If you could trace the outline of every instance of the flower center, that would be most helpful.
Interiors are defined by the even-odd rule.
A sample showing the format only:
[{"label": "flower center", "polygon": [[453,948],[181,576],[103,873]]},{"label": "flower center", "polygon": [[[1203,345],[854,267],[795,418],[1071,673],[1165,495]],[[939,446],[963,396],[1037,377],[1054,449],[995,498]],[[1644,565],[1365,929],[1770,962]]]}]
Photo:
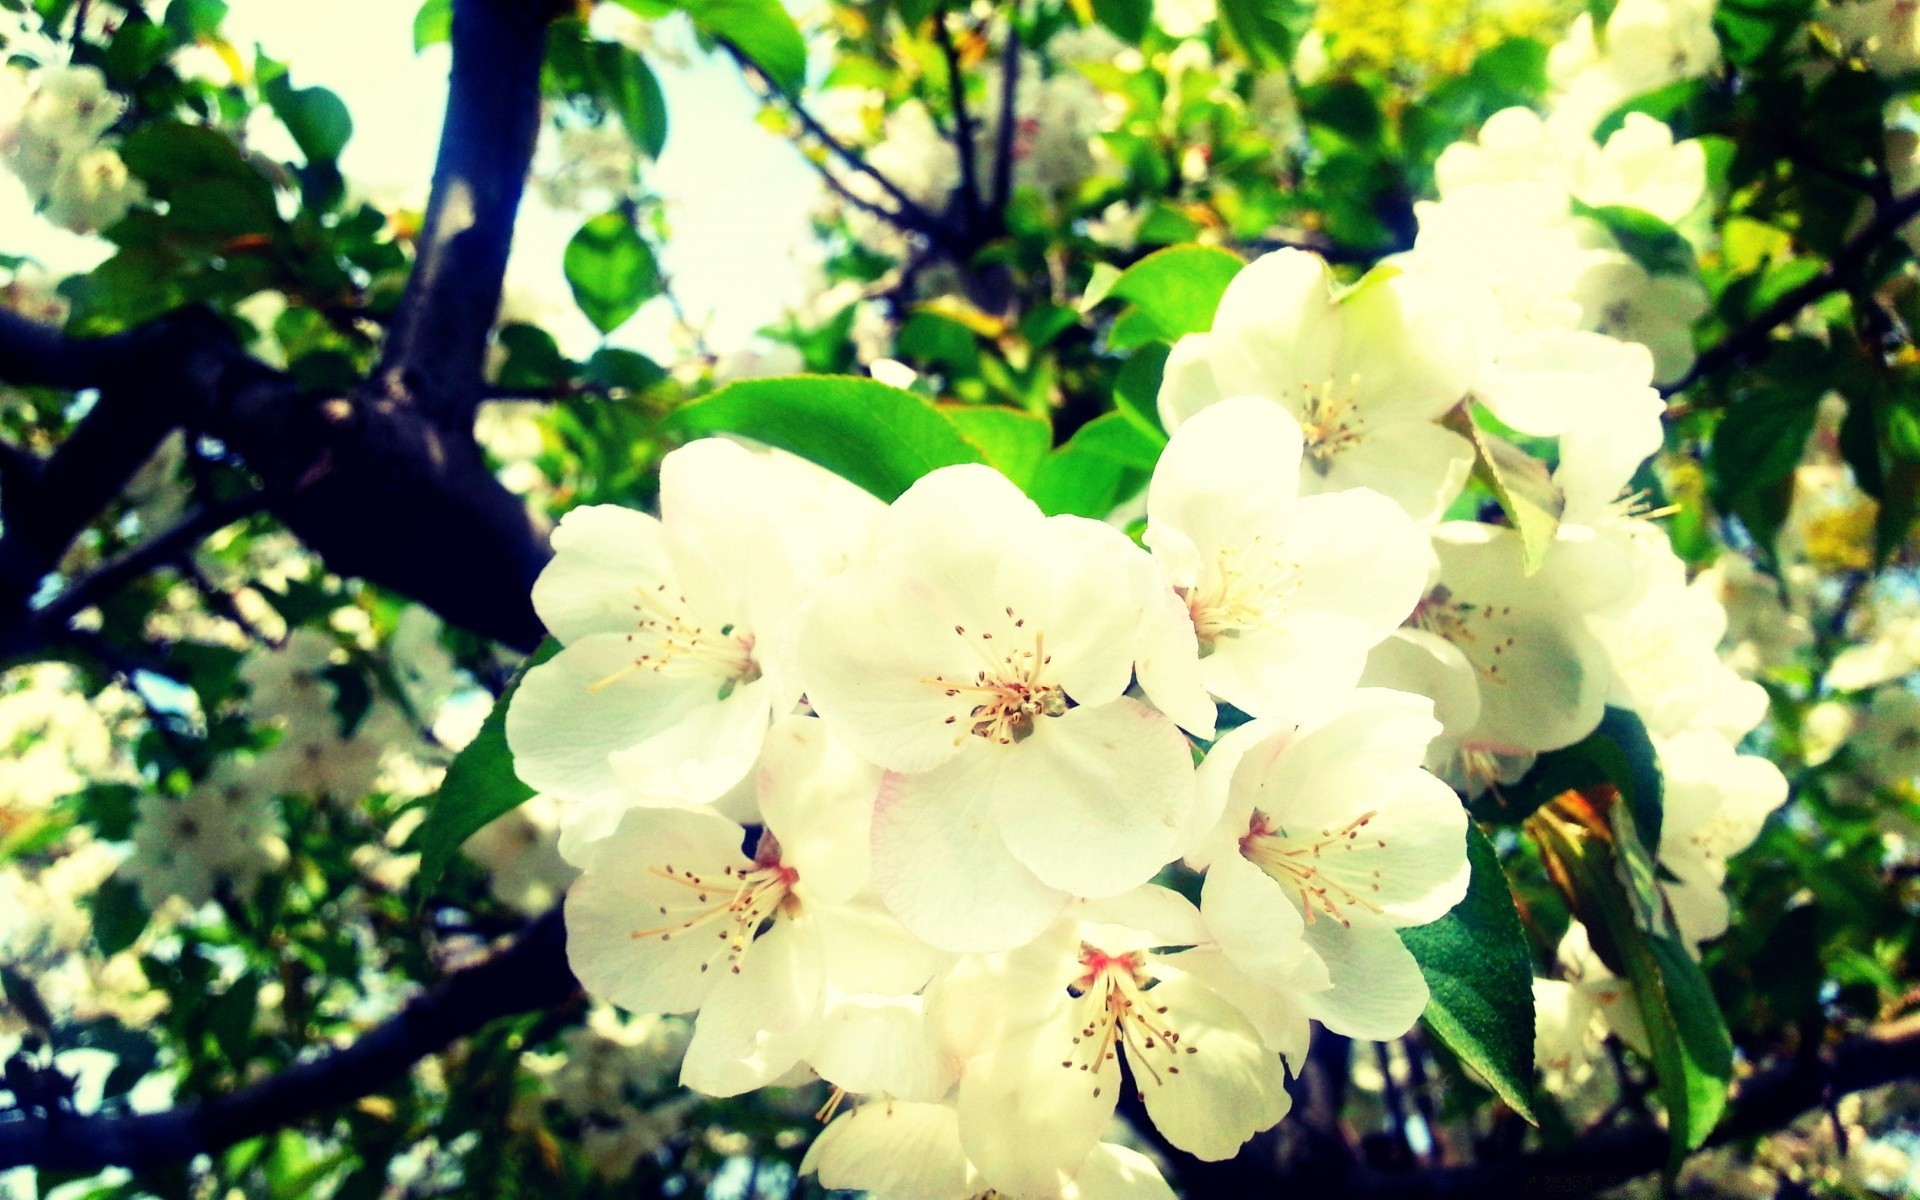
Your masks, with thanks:
[{"label": "flower center", "polygon": [[[995,633],[981,629],[970,634],[965,626],[954,625],[954,635],[988,656],[992,666],[978,670],[970,680],[941,674],[923,679],[924,683],[941,688],[947,697],[966,697],[976,700],[964,720],[964,731],[956,735],[954,745],[961,745],[967,733],[1002,746],[1022,741],[1034,732],[1038,718],[1062,716],[1072,705],[1059,685],[1042,680],[1052,657],[1044,651],[1044,633],[1034,632],[1031,650],[1017,647],[1002,653],[994,645]],[[1011,607],[1004,609],[1014,631],[1024,630],[1025,622]],[[945,718],[945,724],[959,726],[964,719],[958,713]]]},{"label": "flower center", "polygon": [[1345,910],[1353,906],[1378,915],[1382,911],[1369,895],[1380,890],[1380,872],[1377,868],[1355,871],[1346,865],[1333,869],[1340,858],[1367,847],[1384,848],[1387,842],[1377,837],[1362,838],[1363,831],[1378,814],[1370,810],[1342,826],[1323,829],[1311,837],[1292,836],[1263,812],[1255,810],[1247,833],[1240,840],[1241,855],[1276,881],[1297,891],[1305,921],[1312,924],[1321,913],[1348,927],[1352,923]]},{"label": "flower center", "polygon": [[1362,377],[1356,372],[1343,384],[1331,378],[1316,386],[1302,385],[1303,397],[1299,416],[1309,463],[1322,475],[1326,475],[1337,455],[1360,443],[1365,422],[1354,399]]},{"label": "flower center", "polygon": [[1212,651],[1219,638],[1237,636],[1242,630],[1277,624],[1287,616],[1287,600],[1300,586],[1298,563],[1260,553],[1262,539],[1256,535],[1246,546],[1223,547],[1216,557],[1215,568],[1200,584],[1184,593],[1202,656]]},{"label": "flower center", "polygon": [[1479,677],[1488,684],[1505,684],[1501,658],[1515,645],[1515,637],[1496,628],[1492,623],[1511,617],[1512,607],[1505,605],[1486,605],[1454,600],[1449,589],[1438,584],[1416,606],[1408,621],[1412,627],[1441,637],[1460,648],[1474,666]]},{"label": "flower center", "polygon": [[714,627],[696,621],[686,596],[669,591],[665,583],[651,589],[637,588],[637,633],[628,635],[629,642],[643,637],[650,649],[638,656],[632,664],[589,686],[589,692],[596,692],[638,671],[715,676],[721,680],[718,699],[725,700],[739,684],[756,682],[763,673],[754,656],[755,636],[741,626],[730,622]]},{"label": "flower center", "polygon": [[769,922],[783,914],[794,915],[800,901],[792,894],[800,873],[782,862],[779,844],[770,832],[764,832],[751,867],[725,866],[718,877],[688,869],[677,870],[669,864],[647,867],[647,872],[684,890],[683,899],[658,906],[664,924],[630,932],[631,939],[657,939],[662,942],[710,926],[717,926],[716,935],[723,947],[699,967],[704,974],[716,959],[723,956],[733,974],[740,973],[740,958]]},{"label": "flower center", "polygon": [[[1079,959],[1080,971],[1068,988],[1076,999],[1078,1015],[1084,1018],[1061,1062],[1062,1069],[1085,1071],[1095,1075],[1124,1048],[1130,1069],[1163,1084],[1165,1075],[1178,1075],[1180,1056],[1198,1053],[1196,1047],[1181,1045],[1181,1036],[1165,1019],[1167,1006],[1155,1004],[1146,991],[1145,952],[1136,951],[1114,956],[1083,942]],[[1093,1094],[1099,1096],[1101,1087],[1096,1082]]]}]

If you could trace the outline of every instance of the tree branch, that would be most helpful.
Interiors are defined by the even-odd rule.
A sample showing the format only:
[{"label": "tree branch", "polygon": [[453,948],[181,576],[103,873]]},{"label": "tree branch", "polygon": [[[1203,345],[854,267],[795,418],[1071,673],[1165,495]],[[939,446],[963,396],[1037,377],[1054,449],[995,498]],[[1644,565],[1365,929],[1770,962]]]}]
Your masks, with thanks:
[{"label": "tree branch", "polygon": [[178,1162],[221,1150],[261,1134],[302,1123],[383,1088],[404,1076],[413,1064],[502,1017],[548,1009],[566,1002],[579,988],[567,965],[562,914],[557,908],[528,925],[512,945],[478,965],[457,972],[407,1004],[400,1013],[348,1045],[231,1093],[149,1114],[114,1116],[53,1115],[0,1117],[0,1170],[21,1166],[91,1172],[115,1165],[134,1169]]},{"label": "tree branch", "polygon": [[1865,228],[1848,240],[1819,274],[1787,292],[1717,344],[1700,353],[1689,370],[1678,381],[1660,388],[1662,396],[1675,395],[1724,367],[1766,353],[1773,331],[1793,318],[1804,308],[1829,294],[1850,288],[1872,252],[1920,213],[1920,191],[1915,191],[1882,206]]},{"label": "tree branch", "polygon": [[991,207],[996,223],[1003,221],[1011,200],[1013,181],[1014,145],[1016,134],[1016,102],[1019,77],[1020,34],[1014,20],[1018,10],[1009,16],[1001,63],[1001,91],[994,167],[995,173]]},{"label": "tree branch", "polygon": [[452,29],[452,64],[448,97],[428,207],[412,271],[393,319],[375,382],[389,395],[411,395],[428,416],[450,426],[471,422],[480,395],[488,337],[497,315],[517,210],[534,151],[540,120],[540,75],[548,25],[560,6],[550,0],[455,0]]},{"label": "tree branch", "polygon": [[955,119],[955,141],[961,172],[962,209],[966,232],[969,236],[976,230],[981,214],[981,195],[979,190],[975,133],[966,97],[965,79],[959,53],[948,24],[948,12],[942,4],[933,14],[933,27],[948,70],[948,88]]},{"label": "tree branch", "polygon": [[769,75],[737,45],[726,39],[719,39],[719,44],[749,77],[761,81],[763,96],[777,96],[810,135],[854,173],[872,179],[897,208],[892,211],[857,197],[828,171],[821,172],[838,193],[864,210],[904,229],[919,233],[943,245],[952,241],[953,231],[947,223],[908,196],[891,180],[870,165],[862,155],[833,136],[801,102],[794,93]]}]

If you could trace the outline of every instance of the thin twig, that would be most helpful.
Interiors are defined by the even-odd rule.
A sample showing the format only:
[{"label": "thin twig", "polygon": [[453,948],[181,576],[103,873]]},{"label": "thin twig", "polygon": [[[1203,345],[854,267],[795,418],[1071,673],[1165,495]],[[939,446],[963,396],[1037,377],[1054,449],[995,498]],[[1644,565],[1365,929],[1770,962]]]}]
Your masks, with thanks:
[{"label": "thin twig", "polygon": [[959,53],[948,24],[948,12],[943,4],[934,12],[933,27],[948,70],[948,89],[956,125],[954,138],[960,164],[963,210],[966,230],[970,235],[978,224],[981,213],[981,198],[978,185],[975,134],[966,96],[966,84]]},{"label": "thin twig", "polygon": [[1013,181],[1014,148],[1016,133],[1016,102],[1019,73],[1020,35],[1017,27],[1010,16],[1000,66],[1001,97],[995,154],[995,173],[991,209],[997,223],[1003,221],[1011,200]]},{"label": "thin twig", "polygon": [[835,190],[861,207],[897,225],[943,242],[950,239],[952,231],[946,223],[910,197],[891,180],[871,166],[861,154],[834,137],[800,101],[795,93],[767,72],[737,45],[728,39],[720,39],[718,43],[751,78],[761,81],[763,95],[777,96],[810,136],[820,143],[851,170],[872,180],[899,209],[894,213],[855,197],[841,184]]}]

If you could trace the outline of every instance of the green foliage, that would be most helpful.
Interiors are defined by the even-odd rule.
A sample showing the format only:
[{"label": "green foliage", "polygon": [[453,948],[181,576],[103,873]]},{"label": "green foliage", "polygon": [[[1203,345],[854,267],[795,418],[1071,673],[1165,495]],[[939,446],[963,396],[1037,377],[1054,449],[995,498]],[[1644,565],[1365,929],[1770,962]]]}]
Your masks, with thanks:
[{"label": "green foliage", "polygon": [[615,210],[589,218],[568,243],[563,258],[564,271],[578,307],[601,332],[610,333],[626,322],[659,288],[659,277],[654,255],[627,212]]},{"label": "green foliage", "polygon": [[1155,338],[1170,342],[1185,334],[1204,332],[1211,328],[1214,313],[1229,283],[1245,264],[1238,256],[1218,248],[1198,246],[1180,246],[1158,251],[1139,261],[1114,278],[1104,294],[1090,294],[1089,304],[1110,297],[1130,302],[1132,306],[1124,320],[1136,321],[1139,332],[1128,339],[1135,342]]},{"label": "green foliage", "polygon": [[1495,848],[1485,835],[1470,825],[1466,836],[1471,876],[1467,895],[1447,916],[1427,925],[1402,930],[1400,936],[1419,963],[1431,995],[1423,1020],[1438,1039],[1487,1081],[1507,1104],[1529,1121],[1536,1121],[1533,1108],[1534,1014],[1531,964],[1518,914]]},{"label": "green foliage", "polygon": [[515,774],[505,732],[506,715],[515,688],[526,671],[550,659],[561,647],[550,637],[527,661],[495,703],[474,739],[454,758],[437,793],[430,800],[427,814],[412,842],[421,855],[417,886],[420,896],[430,896],[463,843],[483,827],[522,804],[535,793]]},{"label": "green foliage", "polygon": [[1593,732],[1573,745],[1541,754],[1531,768],[1516,783],[1492,787],[1475,803],[1474,814],[1483,821],[1521,823],[1543,806],[1568,791],[1588,792],[1605,786],[1616,790],[1630,810],[1647,849],[1657,854],[1664,817],[1664,791],[1656,749],[1640,717],[1629,710],[1610,706]]},{"label": "green foliage", "polygon": [[803,37],[779,0],[675,0],[674,6],[686,12],[705,36],[732,44],[782,88],[789,91],[798,91],[804,82],[806,71],[806,49]]},{"label": "green foliage", "polygon": [[727,433],[740,435],[801,455],[886,500],[891,501],[924,474],[946,465],[985,462],[985,456],[939,409],[914,395],[867,378],[803,376],[794,378],[747,380],[734,383],[674,413],[669,428],[685,436]]}]

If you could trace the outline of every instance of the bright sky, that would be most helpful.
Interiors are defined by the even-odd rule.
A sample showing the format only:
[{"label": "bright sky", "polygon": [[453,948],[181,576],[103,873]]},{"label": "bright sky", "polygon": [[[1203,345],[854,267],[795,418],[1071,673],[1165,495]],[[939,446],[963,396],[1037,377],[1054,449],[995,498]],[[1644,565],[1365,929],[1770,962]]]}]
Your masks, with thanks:
[{"label": "bright sky", "polygon": [[[798,150],[753,122],[757,105],[729,62],[696,56],[688,69],[655,63],[668,98],[670,133],[663,156],[643,177],[648,187],[667,198],[672,235],[662,261],[692,319],[710,318],[709,339],[717,352],[746,344],[756,329],[777,320],[786,304],[799,300],[800,266],[793,253],[808,240],[806,210],[817,188]],[[425,197],[443,108],[449,54],[444,44],[415,56],[411,43],[414,0],[232,0],[225,31],[249,62],[256,42],[272,57],[290,63],[296,85],[324,84],[342,96],[357,122],[341,163],[347,178],[370,189]],[[561,270],[562,248],[587,213],[555,212],[530,193],[522,209],[509,280],[551,304],[552,318],[543,320],[570,354],[583,358],[598,335],[574,307]],[[58,273],[84,270],[107,252],[104,242],[67,234],[32,216],[17,181],[0,171],[0,230],[7,230],[1,249],[32,254]],[[655,300],[610,339],[666,359],[673,357],[668,305]],[[664,41],[691,47],[691,33],[677,17],[657,29]]]}]

